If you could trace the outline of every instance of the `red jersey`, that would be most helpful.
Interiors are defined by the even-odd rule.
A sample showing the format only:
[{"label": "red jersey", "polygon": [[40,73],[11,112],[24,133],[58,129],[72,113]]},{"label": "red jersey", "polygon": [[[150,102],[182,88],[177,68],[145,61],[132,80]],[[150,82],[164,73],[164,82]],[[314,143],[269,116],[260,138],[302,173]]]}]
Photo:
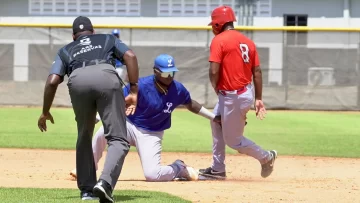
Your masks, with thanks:
[{"label": "red jersey", "polygon": [[209,62],[215,62],[220,64],[220,71],[219,80],[217,85],[217,89],[222,90],[229,90],[227,91],[237,90],[243,87],[252,82],[252,68],[256,67],[260,65],[259,59],[255,44],[252,40],[248,38],[239,32],[235,30],[228,30],[219,34],[214,37],[210,46],[210,55]]}]

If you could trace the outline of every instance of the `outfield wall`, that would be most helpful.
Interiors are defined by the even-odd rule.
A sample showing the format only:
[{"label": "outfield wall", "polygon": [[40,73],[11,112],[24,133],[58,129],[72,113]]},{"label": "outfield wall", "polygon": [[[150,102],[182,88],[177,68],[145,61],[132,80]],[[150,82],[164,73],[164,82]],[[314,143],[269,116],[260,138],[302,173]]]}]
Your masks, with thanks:
[{"label": "outfield wall", "polygon": [[[298,33],[289,33],[282,31],[247,31],[243,33],[256,41],[263,71],[264,93],[264,101],[269,108],[312,109],[327,110],[360,110],[359,93],[360,80],[359,67],[359,44],[360,34],[356,32],[308,32],[306,36]],[[1,98],[0,105],[42,105],[43,90],[45,81],[55,54],[60,47],[71,41],[71,29],[59,28],[44,28],[2,27],[0,34],[0,91]],[[165,53],[173,55],[180,70],[175,79],[181,81],[191,91],[193,98],[209,108],[213,107],[217,100],[211,88],[208,77],[208,63],[209,45],[213,36],[210,30],[133,29],[121,29],[122,40],[134,50],[138,57],[141,77],[152,73],[153,60],[158,54]],[[60,88],[53,105],[71,106],[68,96],[66,82]],[[111,33],[111,29],[97,29],[97,33]]]}]

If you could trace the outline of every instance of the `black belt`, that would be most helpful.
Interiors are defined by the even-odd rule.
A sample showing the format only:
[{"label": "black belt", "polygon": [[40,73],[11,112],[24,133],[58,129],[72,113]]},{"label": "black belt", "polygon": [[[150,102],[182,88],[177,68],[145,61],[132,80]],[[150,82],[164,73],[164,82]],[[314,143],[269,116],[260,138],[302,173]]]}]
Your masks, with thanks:
[{"label": "black belt", "polygon": [[109,61],[105,60],[100,60],[96,59],[94,60],[88,61],[84,61],[81,63],[77,63],[77,64],[73,66],[73,70],[77,69],[78,68],[83,68],[87,66],[89,66],[101,64],[107,64],[112,65]]}]

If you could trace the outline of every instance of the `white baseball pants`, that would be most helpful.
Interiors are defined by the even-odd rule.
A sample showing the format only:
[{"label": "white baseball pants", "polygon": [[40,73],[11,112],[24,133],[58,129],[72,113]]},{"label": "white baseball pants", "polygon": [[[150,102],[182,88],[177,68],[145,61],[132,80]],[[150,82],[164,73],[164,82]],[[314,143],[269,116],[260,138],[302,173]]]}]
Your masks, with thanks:
[{"label": "white baseball pants", "polygon": [[[180,171],[180,167],[174,164],[166,166],[161,165],[162,138],[164,133],[163,131],[157,132],[151,132],[143,130],[135,126],[130,122],[128,120],[126,124],[127,128],[127,135],[131,146],[135,146],[141,161],[142,166],[145,178],[148,181],[158,182],[167,181],[171,181],[177,176]],[[107,144],[107,141],[104,136],[104,130],[102,125],[93,137],[92,145],[96,168],[97,169],[97,165]]]},{"label": "white baseball pants", "polygon": [[264,150],[243,135],[246,119],[246,115],[250,109],[254,102],[253,89],[253,85],[248,85],[246,91],[240,95],[236,94],[226,94],[225,96],[219,93],[219,101],[216,105],[213,111],[216,115],[221,115],[221,126],[217,123],[210,121],[213,139],[213,160],[212,169],[221,172],[225,172],[225,147],[226,145],[240,153],[250,156],[258,160],[262,164],[267,162],[271,157],[269,152]]}]

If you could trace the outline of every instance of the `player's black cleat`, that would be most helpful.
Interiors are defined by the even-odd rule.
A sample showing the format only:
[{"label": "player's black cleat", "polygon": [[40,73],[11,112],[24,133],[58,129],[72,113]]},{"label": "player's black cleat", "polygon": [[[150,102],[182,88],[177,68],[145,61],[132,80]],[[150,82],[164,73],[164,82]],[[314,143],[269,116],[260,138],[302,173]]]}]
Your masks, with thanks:
[{"label": "player's black cleat", "polygon": [[210,167],[209,167],[205,169],[200,169],[199,171],[199,175],[206,176],[204,177],[209,177],[217,179],[226,179],[226,172],[219,172],[214,170]]},{"label": "player's black cleat", "polygon": [[95,196],[99,197],[100,201],[100,203],[114,203],[114,198],[113,200],[111,185],[105,181],[100,179],[96,185],[94,186],[93,191],[93,192]]}]

